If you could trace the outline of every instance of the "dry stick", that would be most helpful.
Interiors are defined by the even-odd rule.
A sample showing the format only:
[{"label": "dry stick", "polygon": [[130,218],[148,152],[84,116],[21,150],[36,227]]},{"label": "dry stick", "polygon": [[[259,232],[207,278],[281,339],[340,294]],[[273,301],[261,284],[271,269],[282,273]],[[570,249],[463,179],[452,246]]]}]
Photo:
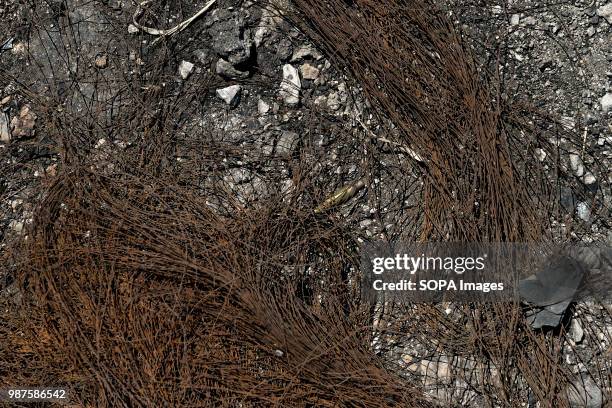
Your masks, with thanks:
[{"label": "dry stick", "polygon": [[412,158],[418,162],[423,163],[425,162],[423,158],[417,153],[406,145],[396,142],[390,140],[386,138],[376,135],[373,131],[366,127],[366,126],[358,117],[357,119],[358,123],[362,126],[364,130],[374,137],[376,139],[384,143],[387,143],[394,146],[398,148],[398,150],[409,155]]},{"label": "dry stick", "polygon": [[194,21],[207,11],[215,4],[216,0],[210,0],[206,5],[190,18],[180,23],[174,27],[166,30],[162,30],[141,25],[137,22],[137,18],[140,17],[143,11],[142,7],[147,4],[151,3],[151,0],[147,0],[139,4],[133,16],[133,25],[140,30],[154,36],[161,36],[150,44],[154,45],[163,38],[182,31],[190,25]]}]

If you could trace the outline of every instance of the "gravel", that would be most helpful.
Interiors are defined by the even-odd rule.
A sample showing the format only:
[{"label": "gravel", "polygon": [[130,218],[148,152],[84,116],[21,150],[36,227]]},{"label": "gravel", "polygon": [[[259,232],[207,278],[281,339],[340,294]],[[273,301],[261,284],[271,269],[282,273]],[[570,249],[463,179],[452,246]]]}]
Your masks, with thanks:
[{"label": "gravel", "polygon": [[280,94],[285,104],[291,106],[297,106],[300,102],[300,97],[301,83],[298,71],[294,66],[286,63],[283,67],[283,79],[281,83],[280,90]]},{"label": "gravel", "polygon": [[184,60],[180,62],[178,69],[179,74],[183,80],[187,79],[191,74],[194,68],[194,64],[188,61]]},{"label": "gravel", "polygon": [[13,117],[10,124],[12,138],[27,138],[33,136],[37,115],[33,112],[31,110],[29,105],[24,105],[20,110],[17,116]]},{"label": "gravel", "polygon": [[585,202],[579,202],[576,207],[576,211],[579,218],[585,222],[589,222],[591,219],[591,212],[589,204]]},{"label": "gravel", "polygon": [[261,115],[266,115],[270,110],[270,105],[263,100],[261,98],[258,102],[257,109],[258,107],[258,113]]},{"label": "gravel", "polygon": [[319,77],[320,71],[319,69],[314,66],[310,64],[307,63],[301,66],[300,67],[300,71],[302,75],[302,78],[306,80],[315,80]]},{"label": "gravel", "polygon": [[11,136],[10,135],[8,118],[6,114],[2,112],[0,112],[0,142],[6,142],[10,141]]},{"label": "gravel", "polygon": [[283,131],[277,143],[276,148],[276,153],[280,155],[290,155],[296,149],[299,139],[298,133],[290,131]]},{"label": "gravel", "polygon": [[608,92],[601,98],[600,102],[601,108],[603,112],[608,112],[612,107],[612,93]]},{"label": "gravel", "polygon": [[239,102],[242,88],[240,85],[232,85],[224,88],[217,89],[216,93],[226,104],[232,107],[236,107]]},{"label": "gravel", "polygon": [[577,318],[573,318],[570,324],[569,332],[568,334],[570,339],[576,344],[580,343],[583,340],[584,336],[584,331],[580,322]]},{"label": "gravel", "polygon": [[583,163],[579,153],[574,153],[570,154],[570,162],[571,168],[574,173],[574,175],[578,177],[582,177],[583,176],[585,171]]}]

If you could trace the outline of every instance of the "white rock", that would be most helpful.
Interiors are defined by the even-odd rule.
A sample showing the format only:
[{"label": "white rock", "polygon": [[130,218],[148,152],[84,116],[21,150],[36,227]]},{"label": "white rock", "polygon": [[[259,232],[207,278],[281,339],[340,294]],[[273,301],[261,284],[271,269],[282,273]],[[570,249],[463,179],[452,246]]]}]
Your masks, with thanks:
[{"label": "white rock", "polygon": [[9,223],[9,228],[10,228],[17,233],[21,233],[23,229],[24,225],[24,223],[20,221],[14,220]]},{"label": "white rock", "polygon": [[260,115],[264,115],[268,113],[270,110],[270,105],[264,101],[260,99],[258,102],[258,111]]},{"label": "white rock", "polygon": [[6,114],[2,112],[0,112],[0,142],[9,142],[10,140],[10,134],[8,118]]},{"label": "white rock", "polygon": [[188,61],[184,60],[180,62],[178,70],[180,75],[182,79],[187,79],[192,72],[194,68],[194,64]]},{"label": "white rock", "polygon": [[299,136],[297,133],[289,131],[283,131],[276,145],[276,153],[280,155],[290,155],[294,151],[298,144],[299,140]]},{"label": "white rock", "polygon": [[573,130],[575,127],[575,122],[574,118],[566,116],[562,116],[564,117],[561,117],[560,122],[565,129],[568,130]]},{"label": "white rock", "polygon": [[22,54],[25,52],[26,48],[25,44],[23,42],[19,42],[16,44],[14,44],[11,50],[12,53],[15,54]]},{"label": "white rock", "polygon": [[412,356],[408,354],[403,354],[401,357],[403,363],[408,364],[412,363],[413,359],[414,360]]},{"label": "white rock", "polygon": [[23,200],[21,199],[16,199],[11,202],[11,207],[13,211],[15,211],[23,204]]},{"label": "white rock", "polygon": [[313,80],[317,79],[320,73],[319,69],[310,64],[306,63],[300,67],[300,71],[303,79],[312,80]]},{"label": "white rock", "polygon": [[519,24],[520,22],[520,15],[518,14],[513,14],[510,19],[510,24],[513,26],[515,26]]},{"label": "white rock", "polygon": [[570,339],[576,344],[581,342],[584,336],[584,331],[579,320],[577,319],[572,319],[569,330],[568,334]]},{"label": "white rock", "polygon": [[585,175],[583,180],[584,184],[588,185],[592,185],[593,184],[597,181],[595,176],[592,173],[588,172]]},{"label": "white rock", "polygon": [[283,180],[285,181],[281,183],[280,193],[283,195],[287,195],[292,191],[294,191],[295,187],[293,180],[289,179],[286,180]]},{"label": "white rock", "polygon": [[612,109],[612,92],[608,92],[600,99],[601,109],[605,112],[606,112],[611,109]]},{"label": "white rock", "polygon": [[608,4],[602,6],[597,9],[597,14],[601,17],[602,17],[606,19],[608,23],[612,24],[612,3],[608,3]]},{"label": "white rock", "polygon": [[586,222],[588,222],[590,219],[591,214],[590,207],[587,203],[583,202],[579,202],[576,207],[576,211],[579,218]]},{"label": "white rock", "polygon": [[537,148],[535,150],[535,154],[539,161],[541,162],[545,160],[547,156],[547,154],[543,149]]},{"label": "white rock", "polygon": [[584,166],[581,159],[580,155],[577,153],[571,153],[570,156],[570,165],[572,170],[577,177],[582,177],[584,174]]},{"label": "white rock", "polygon": [[106,55],[100,55],[96,57],[94,63],[97,68],[102,69],[106,68],[108,65],[108,56]]},{"label": "white rock", "polygon": [[235,106],[238,102],[240,97],[241,87],[240,85],[232,85],[227,87],[216,90],[216,94],[227,104],[231,106]]},{"label": "white rock", "polygon": [[340,108],[341,104],[341,100],[340,96],[338,92],[331,92],[327,100],[327,105],[329,109],[333,110],[337,110]]},{"label": "white rock", "polygon": [[135,34],[139,32],[139,30],[135,25],[131,24],[129,24],[127,29],[129,34]]},{"label": "white rock", "polygon": [[302,46],[294,51],[291,60],[291,62],[295,62],[300,60],[304,58],[313,58],[317,60],[319,60],[322,56],[320,53],[313,48],[309,46]]},{"label": "white rock", "polygon": [[95,149],[99,149],[106,144],[106,139],[102,138],[101,138],[96,143],[94,147]]},{"label": "white rock", "polygon": [[298,71],[295,67],[289,64],[285,64],[283,67],[283,80],[282,80],[280,93],[285,103],[285,104],[293,106],[299,104],[300,98],[301,83]]},{"label": "white rock", "polygon": [[28,105],[24,105],[20,110],[18,115],[13,117],[10,124],[11,131],[11,137],[17,139],[23,137],[29,137],[33,135],[37,116],[34,112],[33,113]]}]

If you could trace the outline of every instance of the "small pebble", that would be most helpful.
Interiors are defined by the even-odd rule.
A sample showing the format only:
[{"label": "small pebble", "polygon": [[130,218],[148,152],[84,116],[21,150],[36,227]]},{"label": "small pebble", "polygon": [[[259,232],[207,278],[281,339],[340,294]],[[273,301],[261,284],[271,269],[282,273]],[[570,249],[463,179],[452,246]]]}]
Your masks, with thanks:
[{"label": "small pebble", "polygon": [[240,85],[232,85],[227,87],[216,90],[216,94],[228,105],[235,107],[239,102],[241,90],[242,89]]},{"label": "small pebble", "polygon": [[107,67],[108,63],[108,57],[105,55],[100,55],[95,58],[95,66],[100,69],[103,69]]},{"label": "small pebble", "polygon": [[264,115],[268,113],[270,110],[270,105],[264,101],[260,99],[258,102],[258,112],[260,115]]},{"label": "small pebble", "polygon": [[608,92],[601,98],[600,102],[602,111],[607,112],[612,108],[612,92]]},{"label": "small pebble", "polygon": [[194,64],[188,61],[183,60],[179,65],[179,73],[182,79],[184,79],[184,80],[188,78],[192,72],[194,68]]}]

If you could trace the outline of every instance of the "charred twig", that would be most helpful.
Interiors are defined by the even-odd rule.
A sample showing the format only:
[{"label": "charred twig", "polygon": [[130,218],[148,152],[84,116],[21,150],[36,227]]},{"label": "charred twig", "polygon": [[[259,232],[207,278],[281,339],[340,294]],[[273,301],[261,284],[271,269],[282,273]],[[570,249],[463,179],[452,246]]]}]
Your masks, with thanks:
[{"label": "charred twig", "polygon": [[360,119],[357,119],[358,123],[361,125],[364,130],[370,134],[377,140],[397,147],[399,151],[406,154],[415,160],[420,163],[425,163],[424,159],[414,151],[414,150],[403,144],[395,142],[383,137],[377,135],[368,128],[366,126]]}]

